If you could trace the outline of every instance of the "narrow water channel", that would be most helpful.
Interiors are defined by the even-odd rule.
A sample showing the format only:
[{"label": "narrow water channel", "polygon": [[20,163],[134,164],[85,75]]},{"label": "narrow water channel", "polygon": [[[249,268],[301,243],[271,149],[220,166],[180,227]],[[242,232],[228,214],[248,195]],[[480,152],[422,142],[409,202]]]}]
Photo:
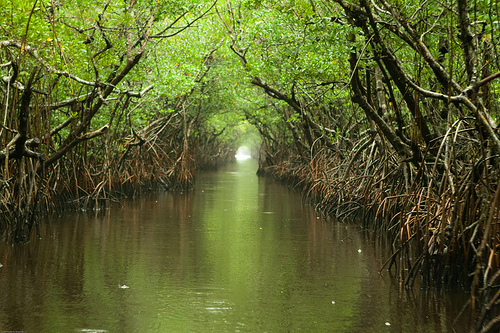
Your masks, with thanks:
[{"label": "narrow water channel", "polygon": [[26,245],[13,247],[0,243],[0,271],[0,331],[51,332],[424,332],[454,332],[453,322],[467,296],[461,293],[399,289],[398,283],[386,273],[382,277],[378,272],[388,254],[386,248],[371,234],[354,225],[326,221],[317,216],[313,208],[303,203],[300,194],[269,179],[256,177],[256,160],[239,161],[220,172],[198,173],[195,190],[189,192],[156,194],[98,213],[73,213],[43,225],[42,239]]}]

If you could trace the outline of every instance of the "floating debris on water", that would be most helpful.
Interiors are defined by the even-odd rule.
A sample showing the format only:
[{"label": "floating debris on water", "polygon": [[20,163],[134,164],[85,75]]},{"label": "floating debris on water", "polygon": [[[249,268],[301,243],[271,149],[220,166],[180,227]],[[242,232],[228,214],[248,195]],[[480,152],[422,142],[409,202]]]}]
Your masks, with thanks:
[{"label": "floating debris on water", "polygon": [[363,251],[360,249],[358,249],[358,253],[361,253]]},{"label": "floating debris on water", "polygon": [[390,322],[386,322],[385,325],[387,326],[391,326]]},{"label": "floating debris on water", "polygon": [[75,331],[79,332],[92,333],[104,333],[108,332],[108,330],[102,329],[78,329]]},{"label": "floating debris on water", "polygon": [[332,301],[333,306],[335,303],[335,301]]},{"label": "floating debris on water", "polygon": [[126,285],[119,285],[119,288],[122,289],[127,289],[130,287]]}]

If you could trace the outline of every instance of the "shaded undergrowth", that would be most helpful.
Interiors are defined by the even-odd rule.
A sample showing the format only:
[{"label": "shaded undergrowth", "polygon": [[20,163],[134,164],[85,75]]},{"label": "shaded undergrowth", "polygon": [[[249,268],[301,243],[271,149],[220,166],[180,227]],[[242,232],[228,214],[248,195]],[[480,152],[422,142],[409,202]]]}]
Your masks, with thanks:
[{"label": "shaded undergrowth", "polygon": [[[133,130],[131,135],[120,140],[121,133],[110,133],[106,136],[87,142],[76,150],[70,152],[49,168],[43,168],[43,164],[36,163],[31,159],[12,160],[7,165],[9,178],[0,184],[0,236],[8,242],[17,243],[27,242],[37,229],[39,217],[67,210],[102,210],[112,205],[121,205],[120,200],[129,197],[138,197],[147,192],[169,190],[173,191],[190,189],[193,185],[197,169],[209,168],[234,160],[234,149],[216,140],[209,140],[186,136],[184,119],[178,114],[170,114],[152,122],[139,131]],[[42,171],[36,172],[39,167]]]}]

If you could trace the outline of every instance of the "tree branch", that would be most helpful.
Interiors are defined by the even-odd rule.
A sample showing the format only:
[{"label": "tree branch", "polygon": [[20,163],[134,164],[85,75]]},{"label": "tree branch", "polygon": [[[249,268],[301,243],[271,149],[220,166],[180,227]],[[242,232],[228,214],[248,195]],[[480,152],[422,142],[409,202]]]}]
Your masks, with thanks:
[{"label": "tree branch", "polygon": [[142,98],[146,93],[154,88],[154,85],[152,84],[144,89],[140,92],[135,92],[125,91],[122,93],[132,97]]},{"label": "tree branch", "polygon": [[192,26],[193,24],[202,18],[216,5],[218,0],[217,0],[213,2],[213,3],[208,9],[192,21],[188,23],[188,24],[177,31],[173,33],[165,35],[164,33],[169,29],[183,17],[189,12],[187,11],[185,12],[181,15],[162,31],[156,34],[151,35],[149,38],[167,38],[172,37],[178,34]]},{"label": "tree branch", "polygon": [[7,47],[14,47],[25,50],[27,52],[38,62],[45,68],[54,74],[59,76],[63,76],[71,79],[81,84],[95,87],[99,85],[95,82],[92,82],[84,80],[78,77],[67,72],[62,71],[58,70],[52,66],[51,66],[42,58],[38,54],[37,50],[32,47],[28,45],[24,45],[24,48],[20,42],[13,40],[9,40],[7,41],[1,41],[0,46]]},{"label": "tree branch", "polygon": [[43,168],[50,165],[66,154],[70,150],[78,144],[83,141],[89,140],[98,136],[105,134],[109,130],[109,125],[107,124],[95,131],[86,133],[80,136],[75,138],[70,142],[64,145],[60,148],[47,159],[44,164],[38,167],[37,172],[41,172]]}]

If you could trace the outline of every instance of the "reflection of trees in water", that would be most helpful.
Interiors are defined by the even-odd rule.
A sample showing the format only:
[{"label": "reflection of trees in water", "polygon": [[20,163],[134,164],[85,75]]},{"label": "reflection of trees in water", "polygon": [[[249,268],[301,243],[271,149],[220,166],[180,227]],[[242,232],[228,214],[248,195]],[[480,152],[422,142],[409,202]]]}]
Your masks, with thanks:
[{"label": "reflection of trees in water", "polygon": [[[41,231],[42,240],[24,247],[9,248],[0,260],[4,265],[0,279],[1,286],[8,286],[7,299],[0,297],[2,313],[12,313],[8,320],[27,330],[39,323],[29,310],[35,308],[41,316],[54,318],[54,322],[44,322],[41,328],[46,331],[65,331],[70,319],[78,327],[118,328],[122,331],[147,329],[153,320],[159,328],[171,328],[175,324],[178,328],[195,331],[203,325],[228,330],[239,322],[250,330],[279,329],[285,327],[291,331],[301,329],[359,331],[390,321],[393,328],[399,328],[397,321],[418,323],[422,328],[432,332],[432,324],[440,321],[436,314],[430,319],[424,318],[430,312],[440,314],[448,324],[455,310],[442,294],[401,296],[388,277],[380,278],[377,273],[387,256],[387,247],[373,234],[366,233],[356,226],[318,219],[313,207],[302,201],[300,193],[267,179],[255,177],[256,160],[235,164],[218,173],[199,173],[196,189],[189,192],[167,192],[124,203],[124,208],[107,210],[97,214],[77,214],[54,221]],[[8,303],[17,298],[15,310]],[[20,265],[16,270],[9,270],[13,263]],[[0,325],[10,323],[0,316]],[[130,288],[120,289],[124,284]]]}]

